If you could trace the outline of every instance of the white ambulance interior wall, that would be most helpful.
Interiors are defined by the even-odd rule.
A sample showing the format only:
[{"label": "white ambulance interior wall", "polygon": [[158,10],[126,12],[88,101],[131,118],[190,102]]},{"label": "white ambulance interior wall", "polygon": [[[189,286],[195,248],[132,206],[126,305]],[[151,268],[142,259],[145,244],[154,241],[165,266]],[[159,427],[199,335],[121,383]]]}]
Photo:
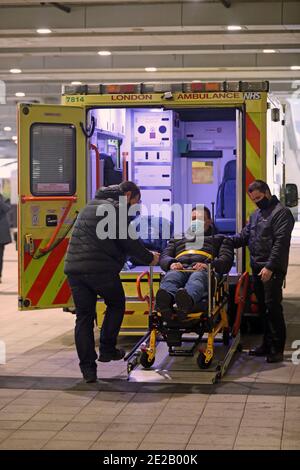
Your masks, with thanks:
[{"label": "white ambulance interior wall", "polygon": [[[173,112],[159,108],[131,109],[131,149],[130,153],[131,157],[131,179],[141,188],[142,208],[142,215],[153,215],[157,216],[162,215],[167,218],[170,213],[168,208],[172,203],[172,164],[173,142]],[[165,209],[161,214],[160,209],[161,205],[165,205]]]},{"label": "white ambulance interior wall", "polygon": [[[284,117],[281,104],[273,97],[269,102],[270,107],[267,111],[267,137],[266,141],[267,157],[267,182],[270,188],[272,194],[275,194],[280,200],[283,182],[283,167],[284,163],[283,144],[283,128],[282,121]],[[279,121],[272,121],[272,111],[275,107],[279,110]]]},{"label": "white ambulance interior wall", "polygon": [[[284,141],[284,148],[286,167],[285,182],[296,184],[298,188],[298,195],[300,198],[300,98],[292,98],[287,100],[285,111]],[[298,201],[298,207],[292,208],[291,209],[296,219],[299,220],[299,198]]]},{"label": "white ambulance interior wall", "polygon": [[289,99],[287,102],[285,112],[285,120],[284,145],[285,150],[286,172],[286,183],[295,183],[298,187],[298,192],[300,192],[300,99]]},{"label": "white ambulance interior wall", "polygon": [[[165,204],[169,206],[172,202],[171,189],[172,182],[171,175],[172,153],[173,149],[172,136],[172,120],[173,112],[164,110],[160,108],[101,108],[90,111],[96,122],[95,131],[89,143],[95,145],[100,153],[110,153],[107,140],[120,139],[121,143],[120,154],[122,167],[125,158],[127,165],[127,179],[134,181],[141,189],[143,205],[145,206],[145,215],[150,214],[157,215],[154,208],[149,207],[154,204]],[[90,164],[90,197],[94,197],[96,189],[96,152],[90,148],[89,152]]]},{"label": "white ambulance interior wall", "polygon": [[[183,204],[203,204],[211,210],[211,201],[216,203],[218,190],[222,182],[225,166],[228,161],[236,159],[236,124],[235,120],[203,120],[204,121],[180,122],[181,140],[185,141],[187,146],[193,151],[207,151],[222,150],[222,158],[213,158],[208,155],[207,158],[185,157],[180,156],[180,152],[175,153],[174,170],[174,180],[179,183],[174,186],[174,202],[179,202]],[[193,183],[192,170],[193,162],[200,162],[210,162],[213,166],[213,175],[211,183]],[[231,119],[235,119],[235,110],[232,111]],[[205,119],[205,111],[201,117]],[[211,111],[210,114],[210,119],[212,119]],[[176,147],[176,141],[173,146]],[[230,117],[227,113],[227,118]]]}]

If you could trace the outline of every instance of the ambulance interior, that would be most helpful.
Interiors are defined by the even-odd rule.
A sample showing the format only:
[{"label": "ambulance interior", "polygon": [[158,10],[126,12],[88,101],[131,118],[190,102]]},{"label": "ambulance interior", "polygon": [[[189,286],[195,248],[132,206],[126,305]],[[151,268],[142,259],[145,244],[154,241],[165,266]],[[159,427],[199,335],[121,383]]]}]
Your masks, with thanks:
[{"label": "ambulance interior", "polygon": [[284,128],[285,130],[285,151],[286,187],[286,204],[292,212],[296,221],[294,233],[299,232],[300,220],[300,201],[298,192],[300,187],[300,105],[299,94],[297,98],[288,99],[285,109],[285,120],[286,124]]},{"label": "ambulance interior", "polygon": [[[237,195],[237,147],[238,143],[237,110],[233,108],[184,108],[178,109],[150,108],[97,108],[89,111],[89,121],[95,120],[95,131],[90,140],[90,171],[89,198],[93,197],[98,186],[120,183],[123,179],[132,180],[140,187],[142,204],[147,213],[140,216],[162,217],[170,222],[170,234],[172,235],[172,221],[167,211],[159,213],[154,205],[163,204],[168,206],[176,204],[191,204],[190,208],[202,203],[211,210],[211,203],[215,202],[215,225],[217,232],[226,234],[235,233],[237,229],[236,207]],[[141,237],[148,248],[163,250],[167,240],[151,240],[151,233],[141,233]],[[185,230],[189,221],[185,220]]]}]

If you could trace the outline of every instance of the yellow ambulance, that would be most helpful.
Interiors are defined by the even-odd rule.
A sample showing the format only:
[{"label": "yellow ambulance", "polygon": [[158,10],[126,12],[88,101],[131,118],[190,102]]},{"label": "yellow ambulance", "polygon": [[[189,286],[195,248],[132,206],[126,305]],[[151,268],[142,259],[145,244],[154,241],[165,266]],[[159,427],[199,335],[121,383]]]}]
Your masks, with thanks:
[{"label": "yellow ambulance", "polygon": [[[18,109],[19,123],[19,212],[18,217],[19,237],[19,308],[23,310],[53,308],[72,308],[71,293],[63,272],[64,258],[72,228],[79,211],[94,194],[99,186],[119,183],[124,180],[132,180],[140,186],[144,206],[182,204],[203,204],[209,208],[214,201],[216,211],[215,224],[219,232],[228,234],[240,231],[254,207],[247,194],[246,187],[256,178],[266,180],[275,194],[282,197],[284,186],[283,130],[283,115],[281,106],[277,99],[269,94],[269,82],[240,82],[147,83],[63,86],[62,105],[20,104]],[[146,329],[148,322],[148,305],[137,297],[136,279],[147,268],[128,263],[121,274],[127,298],[126,311],[123,324],[123,332],[138,332]],[[247,266],[247,254],[239,250],[230,277],[233,284]],[[154,269],[154,291],[158,287],[161,274],[159,268]],[[100,325],[105,306],[99,298],[98,321]],[[148,287],[147,277],[142,277],[142,291],[146,294]]]}]

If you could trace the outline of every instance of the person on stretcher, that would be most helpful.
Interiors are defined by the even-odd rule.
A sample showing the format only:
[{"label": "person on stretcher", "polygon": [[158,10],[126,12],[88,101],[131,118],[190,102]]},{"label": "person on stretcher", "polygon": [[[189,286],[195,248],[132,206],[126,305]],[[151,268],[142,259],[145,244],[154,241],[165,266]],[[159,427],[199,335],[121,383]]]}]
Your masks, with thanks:
[{"label": "person on stretcher", "polygon": [[[171,239],[166,247],[161,254],[159,263],[162,269],[166,272],[156,296],[156,309],[162,313],[171,316],[174,312],[174,306],[179,311],[186,314],[192,311],[195,305],[199,304],[202,298],[206,296],[208,291],[208,284],[207,265],[209,261],[218,274],[224,274],[230,271],[233,263],[234,255],[233,245],[232,241],[224,236],[218,234],[212,237],[213,224],[209,209],[204,206],[204,219],[201,218],[201,212],[197,211],[197,208],[193,208],[191,216],[192,220],[190,229],[188,231],[193,237],[184,237],[180,239]],[[204,232],[203,245],[200,249],[188,249],[196,238],[196,235]],[[184,270],[190,270],[186,273]]]}]

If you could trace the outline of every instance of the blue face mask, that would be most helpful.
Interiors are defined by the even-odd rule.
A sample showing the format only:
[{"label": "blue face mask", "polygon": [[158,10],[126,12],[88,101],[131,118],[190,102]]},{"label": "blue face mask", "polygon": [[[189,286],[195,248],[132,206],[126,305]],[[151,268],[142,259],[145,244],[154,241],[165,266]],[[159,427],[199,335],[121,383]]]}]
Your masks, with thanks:
[{"label": "blue face mask", "polygon": [[198,234],[204,234],[204,225],[203,221],[199,219],[194,219],[196,220],[192,220],[191,225],[191,231]]}]

